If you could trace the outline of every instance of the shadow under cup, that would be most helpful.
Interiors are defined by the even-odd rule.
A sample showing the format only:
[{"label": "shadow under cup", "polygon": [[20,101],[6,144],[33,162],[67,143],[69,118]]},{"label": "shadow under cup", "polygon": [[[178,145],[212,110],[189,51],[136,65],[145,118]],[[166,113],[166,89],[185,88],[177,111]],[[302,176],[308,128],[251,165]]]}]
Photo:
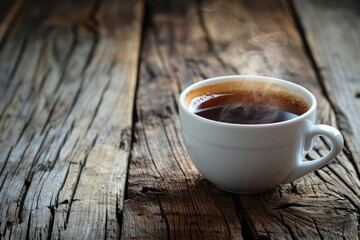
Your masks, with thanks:
[{"label": "shadow under cup", "polygon": [[[323,165],[325,160],[315,166],[304,166],[302,159],[312,147],[312,143],[315,133],[327,134],[327,130],[315,131],[313,135],[309,135],[313,130],[316,112],[316,101],[313,95],[303,87],[284,80],[258,76],[243,76],[239,75],[214,78],[202,81],[191,85],[180,94],[179,101],[179,112],[181,125],[188,152],[195,166],[203,176],[220,188],[231,192],[242,193],[254,193],[266,191],[274,188],[278,185],[292,181]],[[273,106],[289,109],[289,107],[302,113],[300,115],[289,120],[265,124],[238,124],[216,121],[199,116],[194,113],[199,101],[215,94],[233,94],[234,92],[244,94],[252,94],[252,96],[261,96],[256,104],[263,104],[269,102]]]}]

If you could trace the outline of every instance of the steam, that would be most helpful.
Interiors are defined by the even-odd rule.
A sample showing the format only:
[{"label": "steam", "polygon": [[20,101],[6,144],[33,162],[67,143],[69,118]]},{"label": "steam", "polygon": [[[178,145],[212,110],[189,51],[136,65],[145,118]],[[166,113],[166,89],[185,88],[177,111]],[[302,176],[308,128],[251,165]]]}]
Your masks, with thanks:
[{"label": "steam", "polygon": [[277,109],[266,106],[265,107],[261,107],[253,105],[248,105],[240,104],[235,106],[229,106],[223,109],[220,116],[219,121],[223,122],[243,124],[263,124],[276,122],[279,117],[280,112]]},{"label": "steam", "polygon": [[[243,3],[239,5],[225,1],[217,1],[213,3],[205,2],[201,5],[194,6],[186,11],[183,15],[174,22],[175,32],[181,41],[175,43],[176,53],[171,56],[176,59],[176,63],[171,65],[176,66],[178,78],[183,80],[178,82],[185,85],[179,87],[183,88],[194,82],[217,76],[238,74],[247,75],[263,75],[273,77],[287,78],[291,76],[303,76],[303,68],[297,61],[299,53],[295,52],[292,45],[297,43],[292,33],[285,30],[292,28],[289,21],[280,21],[276,18],[280,14],[273,14],[273,6],[267,6],[266,2],[256,7],[256,12],[251,4]],[[227,119],[232,122],[241,115],[244,122],[249,123],[258,122],[256,123],[272,122],[282,114],[270,98],[260,104],[249,104],[250,98],[246,102],[228,103],[221,113],[221,120]],[[259,102],[255,86],[250,88],[249,96],[254,103]],[[263,84],[263,88],[270,87]],[[239,89],[233,89],[234,93]]]},{"label": "steam", "polygon": [[256,101],[247,99],[246,101],[242,100],[240,102],[229,104],[225,104],[221,111],[219,115],[219,121],[223,122],[243,124],[263,124],[275,122],[279,119],[281,111],[280,113],[279,109],[269,103],[264,105],[257,104]]},{"label": "steam", "polygon": [[211,85],[207,85],[193,90],[187,95],[192,99],[188,107],[188,109],[198,115],[212,120],[229,123],[242,124],[264,124],[285,121],[296,117],[306,111],[308,106],[298,97],[294,95],[285,88],[275,83],[271,83],[264,81],[260,81],[248,78],[238,81],[233,81],[218,83]]}]

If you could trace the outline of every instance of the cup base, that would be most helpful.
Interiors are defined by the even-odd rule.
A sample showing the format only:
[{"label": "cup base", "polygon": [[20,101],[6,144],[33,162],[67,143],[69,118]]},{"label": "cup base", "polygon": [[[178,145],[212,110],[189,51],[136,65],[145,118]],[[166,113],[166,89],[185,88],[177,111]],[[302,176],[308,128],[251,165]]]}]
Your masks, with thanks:
[{"label": "cup base", "polygon": [[227,192],[238,194],[246,194],[246,195],[262,193],[270,191],[276,188],[277,187],[268,188],[263,190],[249,191],[241,191],[229,189],[223,187],[217,186],[218,188]]}]

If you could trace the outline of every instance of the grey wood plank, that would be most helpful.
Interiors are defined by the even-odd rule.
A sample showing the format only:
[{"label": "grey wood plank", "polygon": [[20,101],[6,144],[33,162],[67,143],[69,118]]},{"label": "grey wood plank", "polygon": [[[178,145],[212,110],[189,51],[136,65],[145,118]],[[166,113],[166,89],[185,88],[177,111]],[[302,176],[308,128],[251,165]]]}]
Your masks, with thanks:
[{"label": "grey wood plank", "polygon": [[[84,2],[40,1],[25,2],[19,1],[9,10],[9,19],[0,23],[0,32],[4,46],[0,51],[0,172],[0,238],[9,239],[59,239],[89,239],[118,238],[120,234],[120,216],[122,211],[131,142],[132,128],[133,101],[136,87],[138,58],[140,47],[143,11],[143,1],[126,1],[121,4],[116,0]],[[1,31],[10,27],[11,31]]]}]

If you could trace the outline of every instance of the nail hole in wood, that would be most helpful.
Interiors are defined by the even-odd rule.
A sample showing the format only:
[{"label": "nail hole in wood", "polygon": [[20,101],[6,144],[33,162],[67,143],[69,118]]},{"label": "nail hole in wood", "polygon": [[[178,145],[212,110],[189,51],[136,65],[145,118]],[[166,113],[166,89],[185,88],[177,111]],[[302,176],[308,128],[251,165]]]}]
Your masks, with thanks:
[{"label": "nail hole in wood", "polygon": [[356,92],[355,95],[356,98],[360,98],[360,92]]}]

